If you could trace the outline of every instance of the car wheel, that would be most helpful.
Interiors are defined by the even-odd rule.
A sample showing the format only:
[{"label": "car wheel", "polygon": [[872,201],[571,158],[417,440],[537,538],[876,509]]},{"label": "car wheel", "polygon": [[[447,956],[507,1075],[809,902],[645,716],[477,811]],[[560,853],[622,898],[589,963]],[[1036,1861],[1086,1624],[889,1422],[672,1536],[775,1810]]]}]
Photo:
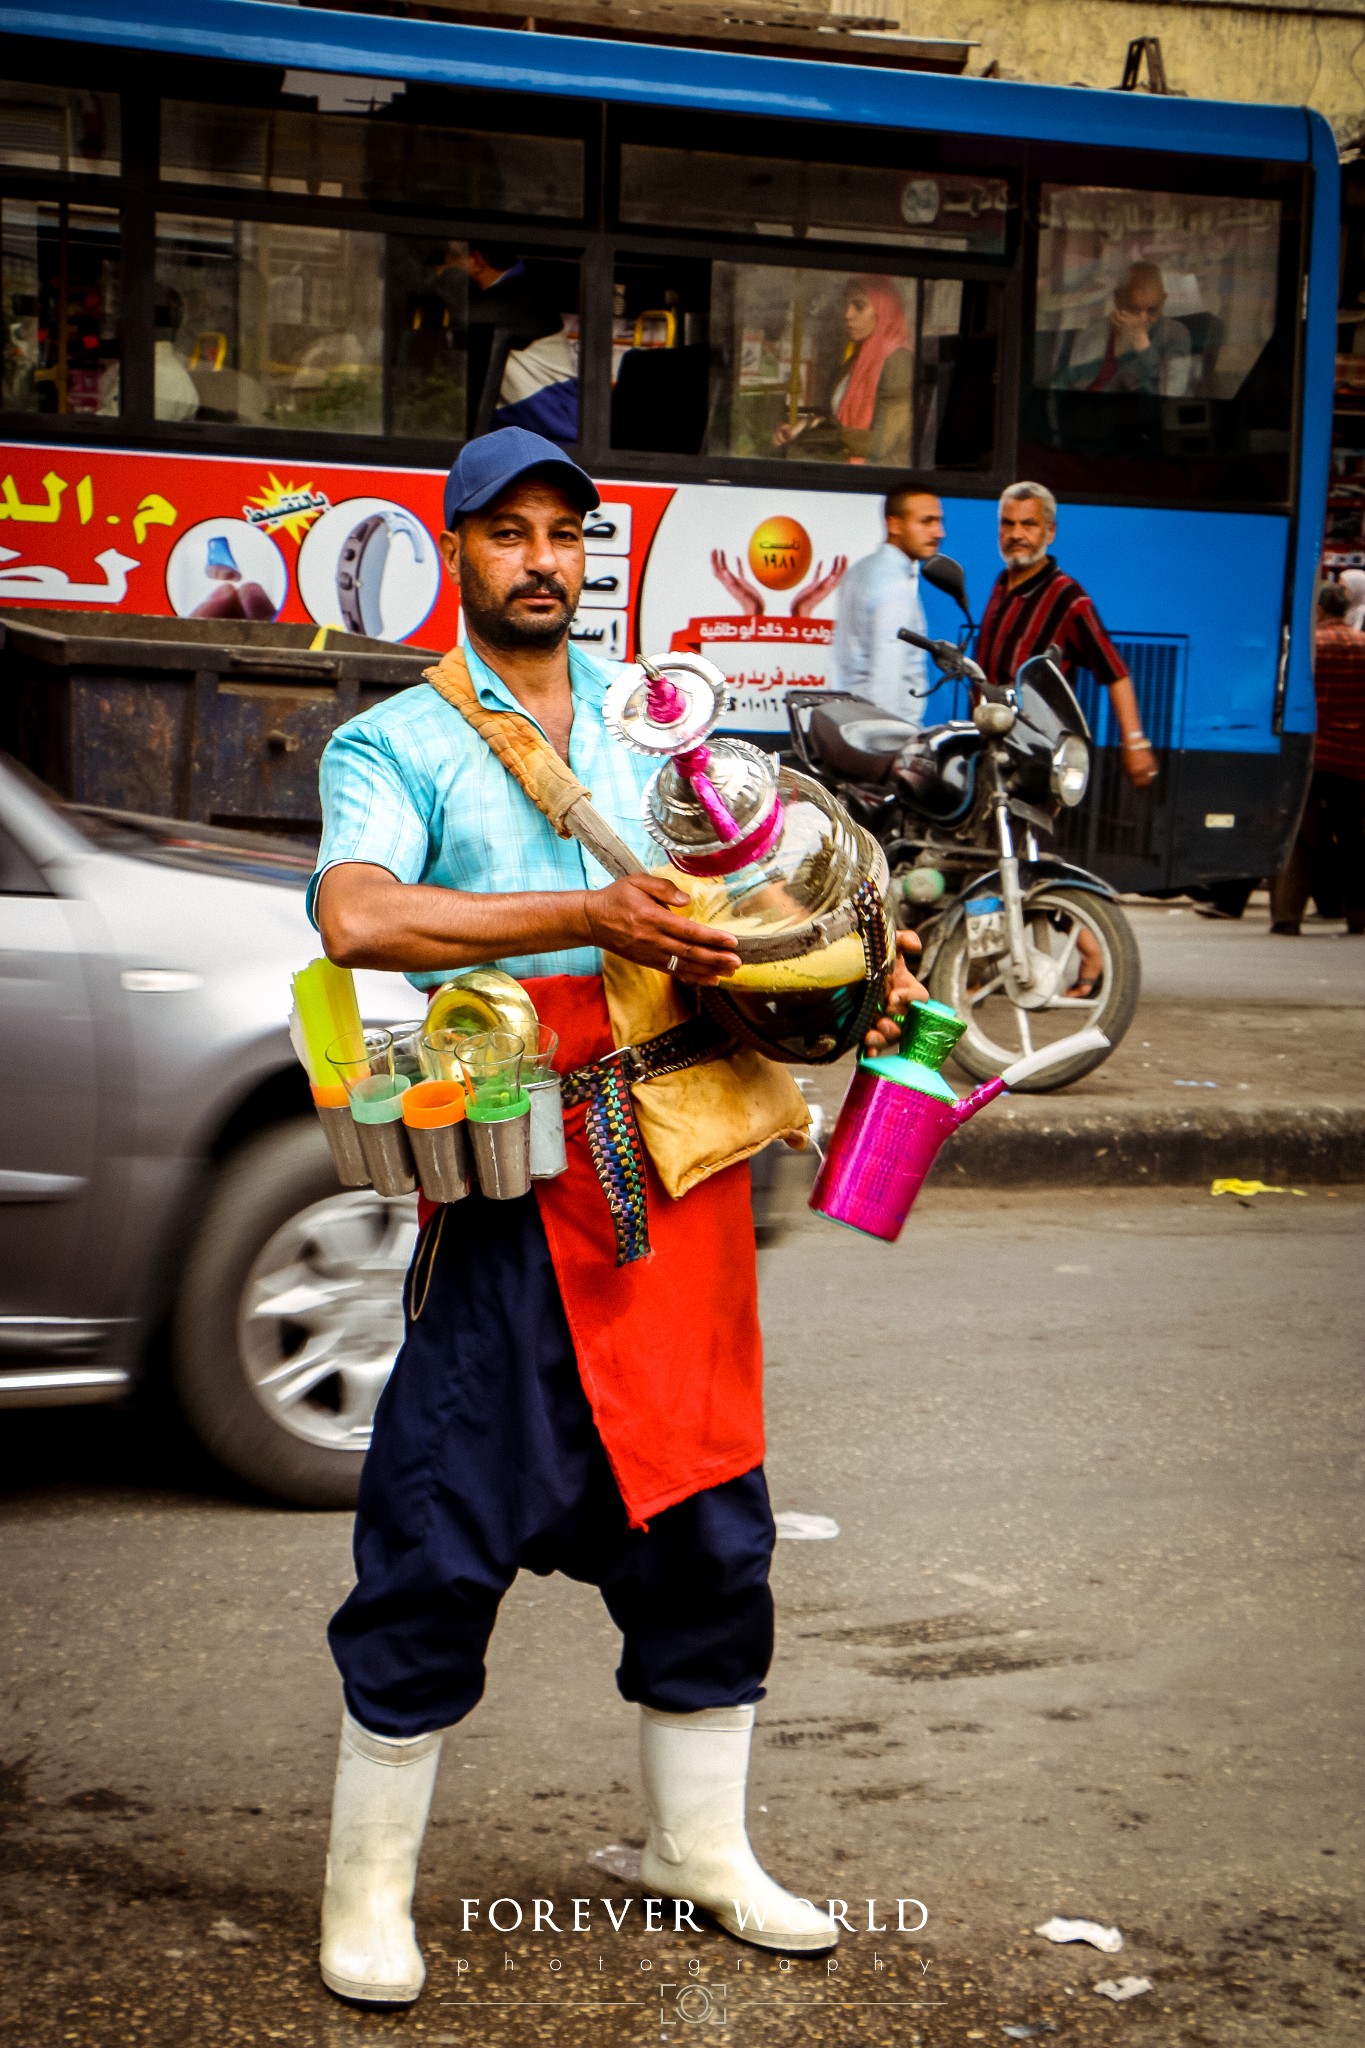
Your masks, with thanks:
[{"label": "car wheel", "polygon": [[415,1201],[339,1189],[324,1135],[312,1118],[291,1122],[255,1138],[230,1157],[218,1173],[186,1260],[172,1322],[174,1387],[188,1421],[214,1458],[238,1477],[283,1500],[311,1507],[353,1507],[375,1408],[403,1337],[402,1285],[417,1233]]}]

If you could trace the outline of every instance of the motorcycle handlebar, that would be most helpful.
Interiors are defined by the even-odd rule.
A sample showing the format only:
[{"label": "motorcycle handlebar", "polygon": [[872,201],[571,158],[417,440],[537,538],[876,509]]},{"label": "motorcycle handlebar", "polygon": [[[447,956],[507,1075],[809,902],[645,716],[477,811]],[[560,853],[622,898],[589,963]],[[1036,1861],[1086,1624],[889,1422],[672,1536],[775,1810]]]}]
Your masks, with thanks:
[{"label": "motorcycle handlebar", "polygon": [[927,638],[906,627],[901,627],[897,633],[897,638],[930,654],[941,673],[948,677],[963,679],[982,685],[986,685],[986,678],[977,664],[952,642]]}]

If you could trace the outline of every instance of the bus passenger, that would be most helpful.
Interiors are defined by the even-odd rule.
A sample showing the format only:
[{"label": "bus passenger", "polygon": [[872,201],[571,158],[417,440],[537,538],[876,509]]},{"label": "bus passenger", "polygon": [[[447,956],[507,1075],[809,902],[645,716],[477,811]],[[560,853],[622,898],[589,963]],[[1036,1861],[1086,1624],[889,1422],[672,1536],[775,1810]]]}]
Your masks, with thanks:
[{"label": "bus passenger", "polygon": [[520,426],[562,443],[576,441],[578,430],[578,377],[576,344],[544,285],[510,246],[450,241],[442,269],[462,271],[478,293],[468,311],[469,434],[475,437],[495,427]]},{"label": "bus passenger", "polygon": [[885,541],[851,568],[839,586],[834,643],[835,684],[918,726],[922,721],[924,699],[931,685],[925,653],[896,637],[903,625],[924,635],[926,626],[919,590],[919,564],[939,552],[944,534],[943,506],[936,496],[913,486],[895,486],[884,499]]},{"label": "bus passenger", "polygon": [[843,326],[847,337],[843,368],[831,392],[826,412],[811,419],[780,424],[773,437],[775,447],[791,447],[798,456],[855,463],[894,464],[910,461],[913,412],[913,345],[902,300],[892,279],[865,273],[849,278],[844,289]]},{"label": "bus passenger", "polygon": [[1162,272],[1154,262],[1134,262],[1114,291],[1108,311],[1076,336],[1066,367],[1058,381],[1060,388],[1099,393],[1138,393],[1153,397],[1180,398],[1188,392],[1192,361],[1189,331],[1182,322],[1164,315],[1167,294]]}]

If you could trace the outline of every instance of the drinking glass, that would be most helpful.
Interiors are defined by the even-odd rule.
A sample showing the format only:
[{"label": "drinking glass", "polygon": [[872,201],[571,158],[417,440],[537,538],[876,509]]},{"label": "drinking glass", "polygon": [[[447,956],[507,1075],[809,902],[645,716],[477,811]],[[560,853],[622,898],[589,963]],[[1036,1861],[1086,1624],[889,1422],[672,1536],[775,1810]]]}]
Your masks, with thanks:
[{"label": "drinking glass", "polygon": [[528,1107],[521,1085],[521,1069],[526,1050],[523,1037],[502,1031],[490,1031],[465,1037],[459,1043],[457,1053],[471,1098],[470,1112],[476,1120],[493,1120],[514,1116]]}]

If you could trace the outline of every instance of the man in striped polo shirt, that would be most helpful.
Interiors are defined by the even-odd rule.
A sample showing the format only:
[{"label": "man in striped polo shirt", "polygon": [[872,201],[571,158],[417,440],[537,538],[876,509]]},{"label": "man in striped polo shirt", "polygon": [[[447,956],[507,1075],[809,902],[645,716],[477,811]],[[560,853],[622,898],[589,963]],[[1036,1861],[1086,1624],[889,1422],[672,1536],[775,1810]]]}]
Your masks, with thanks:
[{"label": "man in striped polo shirt", "polygon": [[1086,669],[1109,688],[1126,775],[1137,788],[1155,781],[1159,767],[1142,727],[1133,684],[1084,587],[1061,570],[1049,551],[1057,531],[1057,500],[1044,485],[1023,481],[1009,485],[999,500],[999,546],[1005,566],[992,591],[981,622],[976,658],[990,680],[997,685],[1012,683],[1022,662],[1054,645],[1059,649],[1061,665],[1070,680],[1078,669]]}]

